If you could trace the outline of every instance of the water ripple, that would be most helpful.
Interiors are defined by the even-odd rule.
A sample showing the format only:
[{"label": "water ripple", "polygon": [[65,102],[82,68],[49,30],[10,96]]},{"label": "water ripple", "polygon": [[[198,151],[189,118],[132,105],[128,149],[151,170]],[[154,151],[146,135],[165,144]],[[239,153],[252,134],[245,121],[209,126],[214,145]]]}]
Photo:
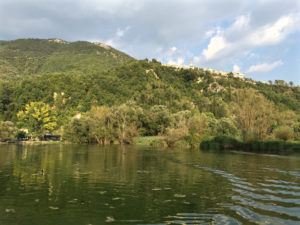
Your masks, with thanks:
[{"label": "water ripple", "polygon": [[232,190],[242,195],[244,195],[258,200],[262,200],[275,202],[275,204],[280,203],[285,203],[289,204],[298,205],[300,206],[300,199],[290,198],[282,198],[272,195],[267,194],[263,195],[264,194],[259,194],[251,192],[245,190],[233,188]]},{"label": "water ripple", "polygon": [[300,213],[299,215],[300,209],[300,207],[286,207],[275,205],[266,204],[256,201],[246,198],[239,196],[232,196],[233,201],[237,201],[243,205],[252,207],[256,209],[260,209],[266,211],[267,211],[278,214],[283,214],[290,217],[291,219],[295,219],[296,220],[300,219]]},{"label": "water ripple", "polygon": [[296,221],[288,219],[281,219],[281,218],[264,215],[257,213],[247,208],[240,206],[235,205],[235,206],[230,207],[231,210],[238,215],[244,219],[250,222],[258,224],[268,224],[287,225],[295,225],[296,223]]},{"label": "water ripple", "polygon": [[300,187],[296,186],[286,185],[288,186],[276,184],[272,184],[258,183],[260,185],[266,187],[272,187],[284,189],[299,190],[300,192]]},{"label": "water ripple", "polygon": [[[240,178],[230,173],[221,170],[190,163],[180,163],[182,164],[207,171],[221,176],[230,181],[232,185],[236,187],[231,190],[239,195],[232,194],[231,198],[235,202],[234,205],[222,206],[235,211],[236,214],[249,222],[261,224],[294,224],[298,221],[300,221],[300,199],[297,197],[300,197],[300,188],[296,182],[290,182],[274,179],[264,180],[269,183],[258,182],[260,183],[252,183],[247,181],[246,179]],[[207,214],[199,216],[199,214],[177,214],[173,219],[172,223],[176,224],[187,223],[185,224],[192,223],[192,219],[200,221],[207,221]],[[262,169],[290,175],[296,178],[300,177],[300,173],[293,171],[283,171],[278,169],[264,168]],[[232,218],[222,214],[218,214],[221,218],[232,219]],[[220,224],[227,224],[224,221]],[[240,223],[234,219],[235,223]],[[232,220],[228,223],[232,225]],[[265,192],[270,194],[261,194]],[[259,210],[259,213],[254,211]]]},{"label": "water ripple", "polygon": [[168,216],[167,219],[166,223],[169,224],[216,224],[233,225],[238,224],[236,225],[243,224],[231,217],[221,214],[217,214],[197,213],[178,213],[174,216]]}]

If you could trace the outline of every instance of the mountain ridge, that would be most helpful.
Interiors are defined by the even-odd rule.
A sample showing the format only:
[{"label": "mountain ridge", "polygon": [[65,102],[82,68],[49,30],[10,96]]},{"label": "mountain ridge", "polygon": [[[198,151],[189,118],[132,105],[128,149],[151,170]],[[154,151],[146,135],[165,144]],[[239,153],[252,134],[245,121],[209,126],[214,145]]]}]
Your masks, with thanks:
[{"label": "mountain ridge", "polygon": [[6,75],[6,77],[11,76],[41,74],[57,72],[66,72],[74,70],[77,72],[88,73],[91,71],[95,71],[99,72],[110,68],[119,64],[128,62],[135,59],[130,56],[109,46],[102,43],[93,43],[85,41],[68,42],[60,39],[16,39],[18,40],[6,41],[0,41],[0,76]]}]

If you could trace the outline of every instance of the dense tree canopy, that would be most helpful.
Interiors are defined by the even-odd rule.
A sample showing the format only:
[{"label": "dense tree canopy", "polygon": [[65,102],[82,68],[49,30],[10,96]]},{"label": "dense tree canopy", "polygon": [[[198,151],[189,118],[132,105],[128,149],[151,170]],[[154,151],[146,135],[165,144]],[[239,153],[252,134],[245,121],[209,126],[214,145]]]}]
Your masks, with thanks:
[{"label": "dense tree canopy", "polygon": [[[197,145],[201,140],[220,135],[233,137],[245,140],[264,140],[275,138],[300,140],[300,88],[292,83],[287,84],[283,81],[275,81],[268,84],[247,79],[242,79],[208,72],[198,68],[191,68],[181,69],[165,66],[155,60],[135,60],[113,49],[106,49],[91,43],[81,42],[68,44],[52,42],[48,40],[39,41],[36,47],[33,41],[20,40],[13,42],[1,42],[0,49],[0,104],[0,121],[11,121],[21,127],[27,128],[33,135],[40,135],[45,132],[54,130],[73,142],[86,142],[109,143],[117,141],[121,143],[132,143],[133,137],[138,135],[149,136],[158,135],[165,137],[165,141],[172,145],[177,141],[184,141],[192,145]],[[97,65],[100,58],[106,66]],[[20,54],[16,56],[13,49],[19,49]],[[29,57],[34,58],[32,64],[28,63]],[[60,63],[62,56],[66,61]],[[14,57],[20,57],[19,62]],[[73,116],[83,115],[79,118]]]}]

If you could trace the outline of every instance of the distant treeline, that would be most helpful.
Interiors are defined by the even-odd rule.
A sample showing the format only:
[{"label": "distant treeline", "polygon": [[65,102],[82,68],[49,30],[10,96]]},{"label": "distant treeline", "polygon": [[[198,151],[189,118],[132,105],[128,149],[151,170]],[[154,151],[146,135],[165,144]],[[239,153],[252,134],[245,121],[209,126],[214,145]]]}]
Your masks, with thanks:
[{"label": "distant treeline", "polygon": [[300,87],[281,81],[277,81],[267,84],[247,79],[243,80],[232,76],[223,76],[198,69],[177,69],[164,66],[155,60],[132,61],[104,71],[87,73],[72,71],[61,73],[36,74],[15,78],[0,81],[0,120],[13,122],[1,122],[0,133],[2,141],[7,139],[3,133],[3,127],[11,127],[11,134],[15,135],[17,131],[15,127],[28,129],[30,135],[38,137],[47,132],[61,134],[65,140],[83,143],[132,143],[135,136],[159,136],[163,142],[170,146],[174,146],[178,143],[184,143],[189,146],[198,146],[204,140],[209,140],[216,136],[224,136],[231,137],[243,142],[248,143],[260,140],[300,140]]}]

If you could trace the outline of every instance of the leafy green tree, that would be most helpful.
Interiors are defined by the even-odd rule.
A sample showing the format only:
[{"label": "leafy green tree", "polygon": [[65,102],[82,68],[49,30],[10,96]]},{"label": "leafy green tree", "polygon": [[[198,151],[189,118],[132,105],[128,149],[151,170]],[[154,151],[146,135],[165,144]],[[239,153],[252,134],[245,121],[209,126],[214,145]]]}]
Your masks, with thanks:
[{"label": "leafy green tree", "polygon": [[235,123],[234,122],[234,121],[229,118],[221,118],[217,123],[217,135],[222,136],[227,136],[234,137],[238,136],[239,132],[238,128],[237,128]]},{"label": "leafy green tree", "polygon": [[210,109],[209,111],[213,113],[216,118],[218,118],[227,117],[228,115],[227,104],[226,104],[221,100],[223,99],[215,98],[214,98],[210,105]]},{"label": "leafy green tree", "polygon": [[85,116],[87,120],[89,127],[89,135],[96,140],[98,144],[109,144],[114,139],[114,135],[113,124],[111,116],[111,109],[107,106],[96,106],[91,108],[91,110],[86,113]]},{"label": "leafy green tree", "polygon": [[64,128],[64,132],[63,139],[69,141],[73,143],[86,143],[90,142],[90,133],[88,123],[86,119],[84,118],[79,118],[81,119],[73,118],[70,123]]},{"label": "leafy green tree", "polygon": [[143,111],[142,108],[138,107],[134,102],[128,102],[127,104],[123,104],[117,107],[113,107],[112,110],[111,119],[113,123],[115,131],[116,136],[120,143],[123,144],[127,143],[131,143],[133,142],[133,138],[139,134],[139,130],[138,130],[141,126],[140,122],[143,115]]},{"label": "leafy green tree", "polygon": [[19,120],[18,123],[19,127],[27,128],[29,132],[33,134],[35,136],[39,136],[39,137],[43,136],[46,132],[51,132],[56,129],[57,126],[56,119],[55,111],[50,108],[50,106],[42,102],[30,102],[30,103],[26,105],[24,110],[19,111],[17,115]]},{"label": "leafy green tree", "polygon": [[215,133],[215,127],[216,123],[215,119],[203,113],[199,114],[195,114],[188,120],[187,124],[189,133],[189,135],[187,138],[188,143],[192,146],[198,146],[202,140],[206,139],[214,135]]},{"label": "leafy green tree", "polygon": [[149,133],[147,134],[152,135],[156,135],[160,133],[163,134],[166,132],[166,128],[170,126],[171,124],[171,114],[169,110],[166,106],[162,105],[155,105],[151,107],[147,114],[147,126],[146,124]]},{"label": "leafy green tree", "polygon": [[16,137],[17,131],[17,129],[12,122],[8,121],[0,121],[0,141],[3,141],[12,140]]}]

